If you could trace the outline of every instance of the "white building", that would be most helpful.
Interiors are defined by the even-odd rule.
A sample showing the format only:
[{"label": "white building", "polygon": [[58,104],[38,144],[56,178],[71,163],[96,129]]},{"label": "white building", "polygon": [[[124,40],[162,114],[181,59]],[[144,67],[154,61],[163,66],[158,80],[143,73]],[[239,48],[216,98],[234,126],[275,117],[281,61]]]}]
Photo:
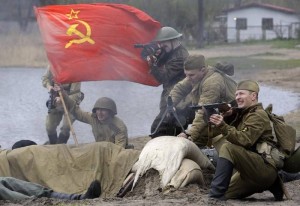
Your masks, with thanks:
[{"label": "white building", "polygon": [[238,42],[248,40],[267,40],[277,38],[295,38],[299,35],[300,23],[300,16],[293,9],[267,4],[254,3],[246,5],[237,8],[229,9],[225,11],[227,14],[227,42]]}]

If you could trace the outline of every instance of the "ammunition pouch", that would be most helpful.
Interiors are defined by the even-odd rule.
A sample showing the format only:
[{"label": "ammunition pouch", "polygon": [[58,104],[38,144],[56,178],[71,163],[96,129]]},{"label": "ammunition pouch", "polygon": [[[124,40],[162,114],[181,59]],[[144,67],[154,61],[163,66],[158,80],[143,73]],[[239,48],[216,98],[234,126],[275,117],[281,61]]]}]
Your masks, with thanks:
[{"label": "ammunition pouch", "polygon": [[263,143],[258,143],[256,146],[257,153],[261,154],[264,158],[268,160],[269,159],[273,159],[274,163],[275,163],[275,167],[278,169],[282,169],[284,165],[284,163],[285,155],[281,152],[275,147],[273,147],[266,142],[261,142]]},{"label": "ammunition pouch", "polygon": [[272,148],[271,152],[271,156],[273,159],[275,163],[276,168],[278,169],[282,169],[284,165],[284,163],[285,155],[276,148]]}]

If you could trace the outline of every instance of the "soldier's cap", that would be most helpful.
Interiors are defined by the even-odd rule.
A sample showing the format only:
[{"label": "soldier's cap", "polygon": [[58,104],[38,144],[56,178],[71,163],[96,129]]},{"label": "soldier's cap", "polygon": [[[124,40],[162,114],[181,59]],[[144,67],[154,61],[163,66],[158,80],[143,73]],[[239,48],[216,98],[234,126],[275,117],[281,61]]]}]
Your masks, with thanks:
[{"label": "soldier's cap", "polygon": [[21,141],[17,141],[12,147],[12,150],[15,149],[19,148],[33,145],[37,145],[38,144],[33,141],[29,140],[19,140]]},{"label": "soldier's cap", "polygon": [[245,90],[252,91],[258,93],[259,93],[259,86],[257,82],[250,80],[246,80],[239,82],[237,85],[237,90]]},{"label": "soldier's cap", "polygon": [[205,67],[205,57],[202,55],[192,55],[194,56],[189,56],[186,61],[184,65],[184,69],[186,70],[190,70],[201,69],[204,67]]}]

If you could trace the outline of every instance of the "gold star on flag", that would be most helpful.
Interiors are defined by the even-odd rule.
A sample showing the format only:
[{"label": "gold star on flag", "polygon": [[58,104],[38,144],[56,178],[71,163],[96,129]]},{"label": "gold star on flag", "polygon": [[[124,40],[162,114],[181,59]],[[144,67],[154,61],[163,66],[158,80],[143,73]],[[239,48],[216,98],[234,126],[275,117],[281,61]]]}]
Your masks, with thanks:
[{"label": "gold star on flag", "polygon": [[77,20],[78,16],[78,15],[80,11],[74,11],[72,8],[71,11],[68,15],[67,13],[66,15],[68,18],[70,20],[74,18],[76,18]]}]

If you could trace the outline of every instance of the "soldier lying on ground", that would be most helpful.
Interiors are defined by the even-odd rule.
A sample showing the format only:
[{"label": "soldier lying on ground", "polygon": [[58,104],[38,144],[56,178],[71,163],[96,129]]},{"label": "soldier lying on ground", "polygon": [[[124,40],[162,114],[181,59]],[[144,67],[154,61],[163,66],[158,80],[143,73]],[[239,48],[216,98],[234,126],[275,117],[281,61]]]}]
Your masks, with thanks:
[{"label": "soldier lying on ground", "polygon": [[[62,199],[74,200],[91,199],[98,198],[101,194],[101,186],[99,180],[94,180],[90,185],[86,193],[84,194],[69,194],[56,192],[51,189],[35,183],[25,181],[12,177],[0,177],[0,200],[8,200],[13,201],[26,199],[33,198],[37,198],[44,197]],[[37,144],[30,140],[21,140],[17,142],[12,146],[12,150],[28,146],[35,145]]]},{"label": "soldier lying on ground", "polygon": [[91,199],[98,198],[101,194],[101,188],[100,183],[97,179],[91,183],[86,193],[84,194],[71,194],[59,193],[52,190],[41,185],[25,181],[11,177],[0,177],[0,200],[8,200],[13,201],[27,199],[35,197],[36,198],[44,197],[62,199],[74,200]]}]

